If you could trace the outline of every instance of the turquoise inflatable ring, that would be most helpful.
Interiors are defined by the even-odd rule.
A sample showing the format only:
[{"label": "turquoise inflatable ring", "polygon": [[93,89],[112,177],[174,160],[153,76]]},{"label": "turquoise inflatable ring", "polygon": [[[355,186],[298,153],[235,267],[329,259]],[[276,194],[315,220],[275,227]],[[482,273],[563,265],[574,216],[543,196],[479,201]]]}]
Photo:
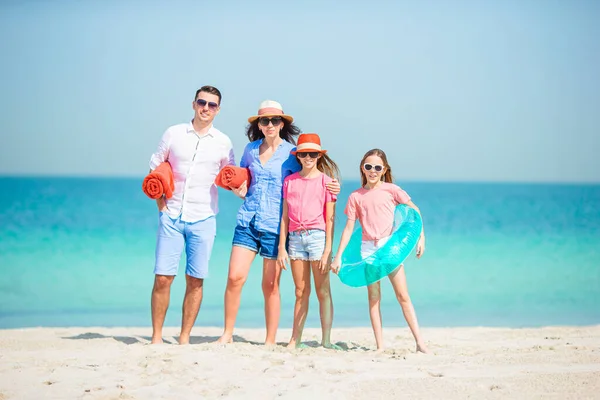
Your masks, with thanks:
[{"label": "turquoise inflatable ring", "polygon": [[362,233],[362,228],[356,229],[342,255],[341,267],[338,273],[340,280],[345,284],[352,287],[361,287],[369,285],[378,281],[390,274],[400,266],[412,252],[418,242],[422,229],[422,222],[420,214],[411,207],[401,204],[395,207],[394,222],[392,233],[388,241],[367,258],[363,259],[361,255]]}]

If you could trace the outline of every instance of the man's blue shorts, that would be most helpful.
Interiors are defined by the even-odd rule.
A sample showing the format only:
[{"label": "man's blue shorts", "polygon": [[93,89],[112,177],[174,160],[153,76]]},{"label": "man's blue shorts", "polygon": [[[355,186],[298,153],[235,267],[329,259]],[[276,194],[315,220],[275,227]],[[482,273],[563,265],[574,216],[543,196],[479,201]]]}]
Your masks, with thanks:
[{"label": "man's blue shorts", "polygon": [[174,219],[162,211],[159,215],[159,223],[157,235],[155,274],[171,276],[177,275],[180,259],[184,246],[186,251],[186,274],[196,278],[203,279],[208,277],[209,262],[216,234],[216,218],[212,216],[204,220],[191,223],[181,221],[180,216]]}]

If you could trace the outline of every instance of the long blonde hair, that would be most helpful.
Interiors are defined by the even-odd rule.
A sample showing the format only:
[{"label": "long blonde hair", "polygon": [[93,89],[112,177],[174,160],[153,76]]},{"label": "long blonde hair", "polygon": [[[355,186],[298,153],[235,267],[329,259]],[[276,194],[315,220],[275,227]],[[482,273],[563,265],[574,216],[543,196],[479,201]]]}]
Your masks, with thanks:
[{"label": "long blonde hair", "polygon": [[384,151],[380,149],[372,149],[366,152],[361,161],[359,166],[361,178],[362,186],[365,186],[367,183],[367,179],[363,170],[363,166],[367,158],[373,155],[380,157],[382,159],[386,172],[381,176],[381,180],[388,183],[393,183],[392,169],[387,160],[387,157]]},{"label": "long blonde hair", "polygon": [[334,179],[340,180],[340,172],[338,167],[336,163],[326,154],[322,153],[320,157],[318,158],[317,163],[317,169],[323,173]]}]

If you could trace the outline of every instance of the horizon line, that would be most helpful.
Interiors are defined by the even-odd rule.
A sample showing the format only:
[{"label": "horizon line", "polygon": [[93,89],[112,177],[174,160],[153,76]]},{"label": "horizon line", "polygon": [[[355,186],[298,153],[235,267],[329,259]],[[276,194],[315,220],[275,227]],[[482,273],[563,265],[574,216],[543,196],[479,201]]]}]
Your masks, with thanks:
[{"label": "horizon line", "polygon": [[[569,181],[531,180],[524,180],[520,181],[514,180],[468,180],[452,179],[446,180],[424,179],[402,179],[401,182],[412,183],[441,184],[504,184],[527,185],[562,185],[566,186],[571,185],[600,186],[600,181]],[[0,173],[0,179],[6,178],[13,179],[105,179],[125,180],[138,179],[143,180],[146,175],[77,175],[73,174],[69,175],[57,174],[6,174]],[[342,177],[342,181],[359,181],[359,178],[346,178]],[[395,183],[400,180],[394,179]]]}]

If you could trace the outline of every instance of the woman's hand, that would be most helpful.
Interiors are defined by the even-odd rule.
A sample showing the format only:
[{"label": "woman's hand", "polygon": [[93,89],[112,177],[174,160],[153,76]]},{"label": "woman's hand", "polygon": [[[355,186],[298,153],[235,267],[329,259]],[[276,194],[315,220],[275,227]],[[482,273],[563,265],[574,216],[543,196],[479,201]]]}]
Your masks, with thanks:
[{"label": "woman's hand", "polygon": [[289,257],[287,252],[285,248],[280,248],[278,252],[277,264],[284,270],[287,270],[286,265],[289,264]]},{"label": "woman's hand", "polygon": [[424,234],[422,234],[419,239],[418,243],[417,244],[417,248],[416,255],[417,259],[420,259],[424,253],[425,249],[425,238]]},{"label": "woman's hand", "polygon": [[231,188],[234,194],[242,199],[244,199],[247,193],[247,181],[244,181],[240,187],[236,189],[235,188]]},{"label": "woman's hand", "polygon": [[340,194],[341,186],[338,180],[336,178],[329,183],[326,184],[327,189],[333,194],[336,195]]}]

